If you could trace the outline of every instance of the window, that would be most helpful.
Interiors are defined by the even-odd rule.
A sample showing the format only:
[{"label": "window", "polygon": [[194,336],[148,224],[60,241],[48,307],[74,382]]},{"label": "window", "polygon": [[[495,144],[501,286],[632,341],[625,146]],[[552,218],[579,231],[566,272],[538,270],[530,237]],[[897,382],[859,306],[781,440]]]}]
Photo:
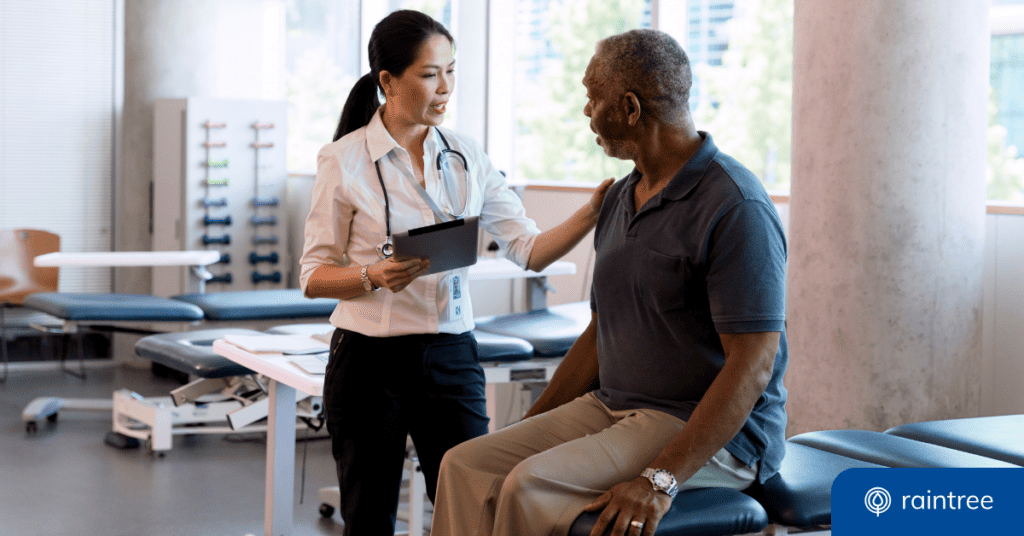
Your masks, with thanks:
[{"label": "window", "polygon": [[[323,145],[332,141],[342,108],[355,81],[367,71],[366,47],[373,25],[388,12],[387,3],[366,2],[362,7],[359,0],[287,0],[286,85],[289,105],[288,166],[292,173],[315,173],[315,155]],[[400,0],[391,3],[395,9],[415,9],[428,14],[444,24],[453,34],[452,0]],[[454,101],[449,107],[448,121],[454,124],[456,108]],[[368,29],[362,22],[370,17]],[[386,9],[378,12],[373,9],[382,6]]]},{"label": "window", "polygon": [[360,13],[358,1],[289,0],[287,6],[286,33],[286,89],[289,106],[288,127],[288,167],[291,172],[315,173],[316,154],[321,147],[332,140],[343,105],[353,84],[361,74],[360,70],[359,35]]},{"label": "window", "polygon": [[992,200],[1024,202],[1024,63],[1021,59],[1024,55],[1024,1],[1016,0],[1011,2],[1000,0],[991,7],[992,36],[991,41],[990,74],[991,91],[990,108],[987,189],[988,198]]},{"label": "window", "polygon": [[[511,91],[495,92],[494,78],[491,82],[492,112],[509,114],[506,128],[490,129],[488,148],[497,166],[508,170],[512,181],[600,181],[612,176],[621,177],[632,169],[632,163],[606,157],[594,141],[587,118],[582,113],[587,100],[581,81],[597,42],[601,38],[633,28],[651,27],[651,0],[626,0],[615,2],[600,0],[515,0],[513,13],[514,22],[504,35],[492,35],[503,30],[493,22],[496,1],[492,3],[491,43],[513,43]],[[497,103],[511,103],[511,108],[503,113]]]},{"label": "window", "polygon": [[[788,190],[790,186],[790,165],[792,80],[793,0],[762,0],[758,2],[738,1],[733,4],[716,4],[714,15],[707,21],[715,31],[705,36],[703,53],[692,56],[695,80],[691,103],[695,108],[694,117],[700,129],[713,133],[716,143],[723,151],[741,162],[756,175],[769,190]],[[737,87],[746,87],[749,91],[736,92]]]}]

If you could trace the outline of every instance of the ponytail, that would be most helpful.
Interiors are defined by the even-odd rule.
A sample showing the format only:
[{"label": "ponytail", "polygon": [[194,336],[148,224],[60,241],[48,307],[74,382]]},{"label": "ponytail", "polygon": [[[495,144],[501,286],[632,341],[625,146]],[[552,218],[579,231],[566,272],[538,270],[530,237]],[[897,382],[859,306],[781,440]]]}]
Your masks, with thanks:
[{"label": "ponytail", "polygon": [[343,109],[333,140],[336,141],[345,135],[368,124],[376,111],[381,104],[378,97],[378,81],[371,71],[357,81],[350,92]]}]

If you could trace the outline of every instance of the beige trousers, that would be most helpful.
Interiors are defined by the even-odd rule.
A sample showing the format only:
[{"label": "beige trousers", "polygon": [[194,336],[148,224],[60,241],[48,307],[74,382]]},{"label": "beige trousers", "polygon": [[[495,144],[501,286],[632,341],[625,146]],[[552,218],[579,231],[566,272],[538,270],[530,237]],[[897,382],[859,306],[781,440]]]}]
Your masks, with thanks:
[{"label": "beige trousers", "polygon": [[[490,434],[465,442],[448,451],[441,464],[431,532],[433,536],[564,536],[583,508],[616,484],[635,478],[659,455],[662,450],[685,426],[685,421],[656,410],[611,410],[590,393],[556,409]],[[681,489],[712,487],[747,488],[756,476],[756,467],[750,468],[722,448],[694,477],[679,485]]]}]

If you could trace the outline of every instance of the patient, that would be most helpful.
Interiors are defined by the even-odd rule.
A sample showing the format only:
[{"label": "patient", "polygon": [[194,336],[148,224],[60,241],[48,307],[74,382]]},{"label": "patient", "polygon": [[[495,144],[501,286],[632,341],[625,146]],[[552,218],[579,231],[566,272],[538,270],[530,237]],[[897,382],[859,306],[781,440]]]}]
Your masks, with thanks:
[{"label": "patient", "polygon": [[[564,535],[581,511],[602,511],[593,533],[652,535],[678,490],[703,487],[745,488],[776,473],[783,457],[786,419],[783,377],[788,360],[784,323],[786,245],[780,220],[766,191],[751,172],[716,148],[710,135],[696,130],[689,112],[690,68],[685,52],[671,36],[655,30],[634,30],[601,40],[583,78],[589,99],[584,111],[606,155],[635,162],[634,172],[612,186],[603,204],[595,234],[596,260],[591,300],[592,322],[563,360],[551,382],[522,422],[490,435],[470,440],[449,451],[442,460],[431,535]],[[597,377],[601,388],[586,392]]]}]

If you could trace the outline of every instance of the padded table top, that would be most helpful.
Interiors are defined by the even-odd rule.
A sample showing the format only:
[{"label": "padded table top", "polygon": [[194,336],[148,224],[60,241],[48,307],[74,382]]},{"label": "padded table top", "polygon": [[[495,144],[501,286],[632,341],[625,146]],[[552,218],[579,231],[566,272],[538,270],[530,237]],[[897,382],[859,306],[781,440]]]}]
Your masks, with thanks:
[{"label": "padded table top", "polygon": [[589,325],[591,318],[590,302],[575,302],[527,312],[476,318],[476,330],[523,339],[533,345],[536,356],[541,357],[563,356]]},{"label": "padded table top", "polygon": [[170,299],[147,295],[90,293],[35,293],[26,297],[23,305],[49,314],[64,320],[73,321],[196,321],[203,319],[203,311],[195,305]]},{"label": "padded table top", "polygon": [[834,480],[845,470],[855,468],[878,468],[882,466],[797,444],[786,442],[786,453],[778,473],[763,484],[753,486],[745,492],[757,499],[766,510],[772,522],[793,527],[812,527],[831,524],[831,491]]},{"label": "padded table top", "polygon": [[999,460],[936,445],[878,432],[859,430],[832,430],[810,432],[791,437],[790,442],[799,444],[888,467],[909,468],[1012,468],[1016,466]]},{"label": "padded table top", "polygon": [[[681,491],[676,497],[670,509],[659,523],[655,536],[726,535],[758,533],[768,525],[768,516],[763,507],[754,499],[739,491],[721,488],[710,488]],[[583,512],[574,522],[569,531],[569,536],[589,536],[601,512]]]},{"label": "padded table top", "polygon": [[179,295],[172,299],[196,305],[203,311],[209,320],[257,320],[314,317],[330,317],[339,300],[324,298],[307,299],[299,289],[272,289],[261,290]]},{"label": "padded table top", "polygon": [[1002,461],[1019,466],[1024,466],[1024,415],[1010,415],[935,421],[908,424],[895,427],[884,433],[942,446]]},{"label": "padded table top", "polygon": [[472,333],[477,342],[480,362],[519,361],[532,359],[534,355],[534,347],[527,341],[519,338],[506,336],[479,330],[473,330]]},{"label": "padded table top", "polygon": [[215,353],[212,348],[213,341],[228,335],[265,335],[258,331],[235,328],[200,330],[188,332],[165,333],[144,337],[135,344],[135,352],[140,356],[178,371],[204,378],[217,378],[253,374],[251,370]]}]

